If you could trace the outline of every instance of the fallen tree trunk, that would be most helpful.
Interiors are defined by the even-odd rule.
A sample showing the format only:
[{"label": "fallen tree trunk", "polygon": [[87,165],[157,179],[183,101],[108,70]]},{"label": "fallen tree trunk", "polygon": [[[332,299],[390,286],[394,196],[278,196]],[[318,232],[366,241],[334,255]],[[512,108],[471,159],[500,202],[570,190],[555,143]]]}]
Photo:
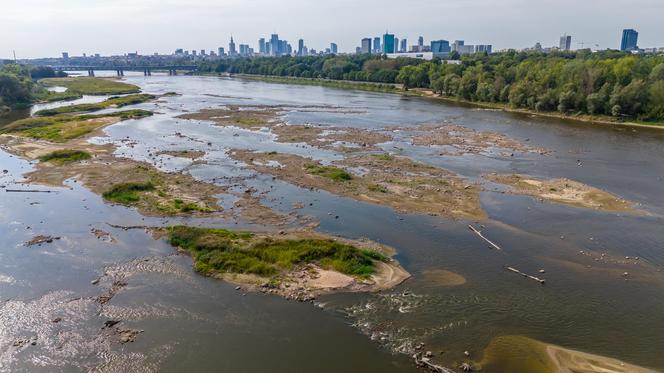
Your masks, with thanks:
[{"label": "fallen tree trunk", "polygon": [[483,236],[481,232],[471,225],[468,225],[469,228],[476,234],[485,241],[490,244],[490,246],[494,248],[499,251],[502,250],[499,246]]},{"label": "fallen tree trunk", "polygon": [[55,191],[47,190],[29,190],[11,189],[5,189],[6,192],[21,193],[51,193]]},{"label": "fallen tree trunk", "polygon": [[519,274],[527,278],[529,278],[540,283],[541,284],[545,284],[546,280],[524,273],[517,269],[512,267],[506,266],[505,268],[512,272]]},{"label": "fallen tree trunk", "polygon": [[443,367],[432,363],[429,358],[423,357],[421,353],[417,353],[413,355],[415,363],[418,367],[422,367],[427,368],[432,371],[438,373],[455,373],[454,371],[448,368]]}]

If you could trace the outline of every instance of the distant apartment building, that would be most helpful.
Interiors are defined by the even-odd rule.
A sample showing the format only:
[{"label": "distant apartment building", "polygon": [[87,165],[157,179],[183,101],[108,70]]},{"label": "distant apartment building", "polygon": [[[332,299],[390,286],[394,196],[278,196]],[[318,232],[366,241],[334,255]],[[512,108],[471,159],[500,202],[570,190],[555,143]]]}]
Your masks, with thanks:
[{"label": "distant apartment building", "polygon": [[338,45],[335,43],[331,43],[330,46],[330,50],[332,54],[337,54],[338,52]]},{"label": "distant apartment building", "polygon": [[620,50],[623,51],[630,51],[638,49],[638,32],[633,29],[624,29],[622,35],[621,45]]},{"label": "distant apartment building", "polygon": [[400,46],[399,51],[403,53],[407,52],[407,40],[406,38],[402,38],[400,42]]},{"label": "distant apartment building", "polygon": [[184,53],[183,49],[181,48],[179,48],[175,50],[174,54],[177,55],[183,55]]},{"label": "distant apartment building", "polygon": [[373,47],[374,53],[381,53],[382,50],[381,45],[381,41],[380,37],[376,37],[374,38]]},{"label": "distant apartment building", "polygon": [[372,39],[370,38],[363,38],[361,42],[361,45],[360,49],[361,53],[368,54],[373,52],[372,47]]},{"label": "distant apartment building", "polygon": [[69,59],[69,53],[67,52],[62,52],[62,58],[66,60],[67,59]]},{"label": "distant apartment building", "polygon": [[422,48],[424,45],[424,38],[421,36],[419,36],[418,39],[418,47]]},{"label": "distant apartment building", "polygon": [[563,51],[567,51],[571,50],[572,38],[572,36],[568,35],[564,35],[560,37],[560,40],[559,49]]},{"label": "distant apartment building", "polygon": [[437,40],[435,41],[431,41],[431,51],[435,54],[448,54],[451,52],[451,48],[449,42],[446,40]]},{"label": "distant apartment building", "polygon": [[383,35],[383,39],[382,52],[386,54],[389,53],[395,53],[395,38],[394,34],[391,34],[387,33]]},{"label": "distant apartment building", "polygon": [[220,57],[225,55],[225,49],[223,47],[219,47],[218,50],[218,56],[220,56]]}]

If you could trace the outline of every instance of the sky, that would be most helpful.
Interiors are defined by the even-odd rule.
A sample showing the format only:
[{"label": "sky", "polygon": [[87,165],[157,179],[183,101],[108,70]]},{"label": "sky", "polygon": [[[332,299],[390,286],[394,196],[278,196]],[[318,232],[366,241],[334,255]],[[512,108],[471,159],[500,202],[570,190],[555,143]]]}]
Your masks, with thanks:
[{"label": "sky", "polygon": [[72,55],[92,54],[113,55],[136,51],[141,54],[172,53],[176,48],[216,50],[219,46],[227,48],[231,34],[237,43],[245,43],[257,49],[257,39],[276,33],[296,47],[298,38],[303,38],[308,48],[325,49],[332,42],[338,43],[340,52],[353,52],[363,37],[376,37],[388,31],[400,39],[406,37],[410,46],[421,34],[427,44],[431,40],[465,40],[467,44],[493,44],[494,50],[531,47],[538,41],[544,46],[557,45],[561,34],[573,35],[573,48],[590,47],[619,48],[622,28],[633,28],[639,31],[639,47],[664,47],[664,0],[352,0],[64,0],[0,0],[0,58],[11,58],[14,50],[18,58],[56,57],[67,51]]}]

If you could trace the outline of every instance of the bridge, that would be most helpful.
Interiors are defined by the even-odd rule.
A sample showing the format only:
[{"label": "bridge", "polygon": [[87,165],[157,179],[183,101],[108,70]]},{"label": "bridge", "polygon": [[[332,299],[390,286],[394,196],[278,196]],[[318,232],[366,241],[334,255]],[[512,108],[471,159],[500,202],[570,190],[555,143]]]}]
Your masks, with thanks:
[{"label": "bridge", "polygon": [[145,76],[151,76],[152,71],[168,71],[169,75],[177,75],[177,71],[193,71],[197,70],[197,65],[157,65],[135,66],[128,65],[124,66],[81,66],[77,65],[71,66],[66,65],[62,66],[54,66],[52,68],[58,71],[87,71],[88,76],[95,77],[95,71],[116,71],[117,76],[124,76],[124,71],[143,71]]}]

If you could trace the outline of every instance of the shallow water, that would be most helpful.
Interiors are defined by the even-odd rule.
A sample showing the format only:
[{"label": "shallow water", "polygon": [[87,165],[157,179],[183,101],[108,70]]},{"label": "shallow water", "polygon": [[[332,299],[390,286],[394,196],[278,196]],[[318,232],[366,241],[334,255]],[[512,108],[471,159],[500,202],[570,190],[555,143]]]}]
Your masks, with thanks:
[{"label": "shallow water", "polygon": [[[124,79],[155,95],[172,91],[182,94],[134,106],[157,112],[153,117],[122,122],[105,129],[106,136],[91,141],[118,143],[118,155],[151,162],[163,170],[183,170],[200,179],[231,186],[241,181],[266,193],[264,204],[289,214],[295,201],[306,205],[295,213],[317,218],[322,232],[354,238],[367,237],[398,249],[397,258],[414,277],[386,294],[341,294],[319,298],[320,307],[286,301],[277,297],[239,293],[231,285],[198,276],[190,270],[191,261],[141,230],[114,229],[108,225],[167,225],[177,219],[144,218],[131,209],[109,205],[72,181],[53,193],[0,193],[0,371],[70,371],[100,366],[105,370],[179,371],[184,369],[243,371],[415,371],[407,356],[393,352],[406,352],[422,341],[435,355],[435,360],[451,367],[464,360],[464,350],[479,362],[483,349],[495,335],[524,335],[545,342],[616,358],[661,370],[664,365],[664,296],[664,234],[661,229],[664,204],[664,131],[600,126],[455,106],[427,99],[307,86],[293,86],[210,77],[129,75]],[[365,128],[402,127],[446,121],[479,130],[497,131],[532,146],[550,149],[551,155],[517,154],[511,157],[492,152],[461,156],[440,156],[438,149],[413,146],[401,141],[382,145],[386,150],[448,169],[474,180],[486,172],[516,172],[544,178],[569,177],[637,202],[647,215],[605,213],[540,202],[531,198],[488,191],[482,193],[482,203],[490,218],[482,231],[504,250],[493,251],[467,228],[468,222],[425,216],[398,214],[391,209],[300,188],[245,169],[225,154],[232,147],[299,154],[324,161],[338,160],[341,155],[298,144],[275,143],[270,131],[251,131],[174,118],[182,113],[229,105],[294,105],[284,118],[291,123],[311,123]],[[107,319],[122,319],[125,327],[144,330],[133,344],[118,345],[98,331]],[[0,151],[0,164],[10,172],[0,176],[0,184],[14,189],[21,173],[31,169],[28,163]],[[204,150],[207,164],[192,166],[187,159],[154,155],[155,150]],[[443,269],[465,277],[466,282],[455,287],[431,282],[427,271]],[[107,290],[113,276],[121,276],[128,284],[103,306],[93,300]],[[37,234],[62,236],[51,244],[27,247],[22,244]],[[506,265],[546,278],[545,287],[505,270]],[[116,242],[100,241],[89,231],[95,227],[109,232]],[[331,105],[345,110],[301,110],[298,106]],[[12,346],[16,340],[36,337],[37,345]],[[235,222],[216,221],[215,225],[236,227]],[[640,258],[619,265],[626,256]],[[90,282],[102,275],[98,285]]]}]

